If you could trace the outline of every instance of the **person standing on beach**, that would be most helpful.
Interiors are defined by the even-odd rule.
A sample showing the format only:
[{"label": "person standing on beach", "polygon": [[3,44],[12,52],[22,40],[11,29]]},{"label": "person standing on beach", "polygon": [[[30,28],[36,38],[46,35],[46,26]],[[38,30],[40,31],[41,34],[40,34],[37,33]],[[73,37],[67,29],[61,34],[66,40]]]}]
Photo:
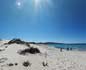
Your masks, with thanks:
[{"label": "person standing on beach", "polygon": [[60,48],[60,52],[62,52],[62,48]]}]

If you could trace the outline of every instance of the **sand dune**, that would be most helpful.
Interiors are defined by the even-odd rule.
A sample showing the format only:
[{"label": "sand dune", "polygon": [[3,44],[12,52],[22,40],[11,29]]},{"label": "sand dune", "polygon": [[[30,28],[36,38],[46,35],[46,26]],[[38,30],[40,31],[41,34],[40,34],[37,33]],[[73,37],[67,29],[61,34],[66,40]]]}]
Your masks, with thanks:
[{"label": "sand dune", "polygon": [[[17,43],[9,44],[3,44],[8,42],[7,41],[2,41],[4,42],[0,42],[0,51],[1,49],[0,54],[0,70],[86,70],[86,52],[80,51],[68,51],[64,50],[61,52],[60,53],[60,49],[52,47],[46,46],[47,45],[42,45],[30,44],[30,47],[26,46],[28,45],[22,44],[15,44]],[[41,52],[37,53],[31,53],[33,52],[37,52],[35,51],[31,51],[27,52],[23,55],[18,52],[20,52],[25,49],[30,49],[31,47],[36,48]]]}]

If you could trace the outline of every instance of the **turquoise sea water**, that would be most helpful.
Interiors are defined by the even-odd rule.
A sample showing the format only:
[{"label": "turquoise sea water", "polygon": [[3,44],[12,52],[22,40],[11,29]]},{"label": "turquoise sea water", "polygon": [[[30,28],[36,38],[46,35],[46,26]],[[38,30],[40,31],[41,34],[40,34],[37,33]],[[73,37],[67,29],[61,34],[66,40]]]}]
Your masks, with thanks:
[{"label": "turquoise sea water", "polygon": [[72,48],[74,50],[86,51],[86,44],[48,44],[49,46],[53,46],[57,48],[64,48],[64,49],[68,48]]}]

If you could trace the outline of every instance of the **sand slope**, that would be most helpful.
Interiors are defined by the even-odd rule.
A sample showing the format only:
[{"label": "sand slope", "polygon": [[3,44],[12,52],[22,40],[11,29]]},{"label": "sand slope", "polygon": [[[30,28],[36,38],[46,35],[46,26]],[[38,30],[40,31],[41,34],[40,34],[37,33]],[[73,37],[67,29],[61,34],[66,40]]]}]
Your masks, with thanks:
[{"label": "sand slope", "polygon": [[[50,47],[43,45],[38,45],[30,44],[30,47],[38,48],[39,49],[41,53],[34,54],[28,53],[25,55],[20,55],[19,52],[21,50],[29,48],[25,45],[21,44],[9,44],[11,45],[3,44],[8,41],[4,41],[6,42],[0,42],[0,51],[1,49],[0,54],[0,70],[86,70],[86,52],[74,51],[69,51],[63,50],[63,52],[60,52],[60,50],[56,48]],[[24,62],[29,62],[29,64],[25,66],[24,67]]]}]

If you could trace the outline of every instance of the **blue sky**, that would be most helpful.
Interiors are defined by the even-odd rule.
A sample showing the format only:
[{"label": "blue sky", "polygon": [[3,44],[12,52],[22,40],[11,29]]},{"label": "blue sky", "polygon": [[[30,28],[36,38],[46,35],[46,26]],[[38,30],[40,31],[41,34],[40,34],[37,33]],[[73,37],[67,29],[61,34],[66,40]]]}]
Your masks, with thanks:
[{"label": "blue sky", "polygon": [[[40,41],[44,42],[49,41],[59,42],[72,43],[86,43],[86,4],[85,6],[86,2],[85,0],[48,0],[49,2],[48,4],[44,3],[40,3],[41,8],[37,7],[36,9],[35,6],[33,2],[34,0],[0,0],[0,38],[3,39],[22,38],[20,39],[31,41],[35,41],[40,42]],[[19,3],[21,4],[16,4],[17,1],[21,2]]]}]

